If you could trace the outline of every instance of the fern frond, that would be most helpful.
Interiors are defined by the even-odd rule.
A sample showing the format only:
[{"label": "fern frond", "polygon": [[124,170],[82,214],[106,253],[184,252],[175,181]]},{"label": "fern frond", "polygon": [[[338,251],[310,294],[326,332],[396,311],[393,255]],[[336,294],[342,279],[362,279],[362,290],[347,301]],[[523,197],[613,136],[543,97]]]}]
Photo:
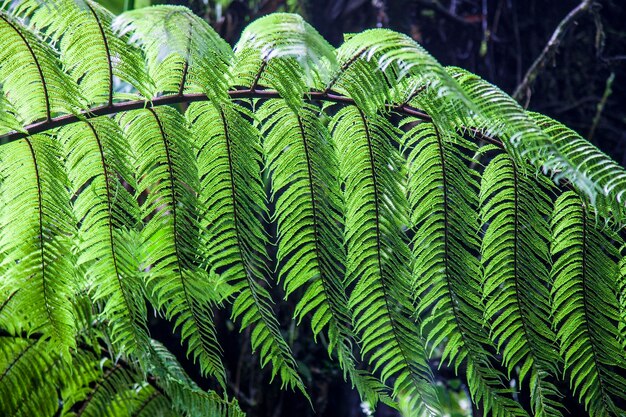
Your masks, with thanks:
[{"label": "fern frond", "polygon": [[85,278],[93,295],[93,302],[104,302],[103,318],[109,321],[113,344],[126,354],[142,356],[148,343],[146,320],[147,315],[139,262],[133,249],[136,245],[132,231],[138,230],[139,220],[139,208],[136,201],[127,188],[136,189],[128,146],[118,125],[110,118],[104,117],[67,126],[57,131],[57,138],[64,144],[66,165],[72,189],[74,213],[79,222],[79,252],[77,264],[85,267]]},{"label": "fern frond", "polygon": [[[3,255],[0,274],[3,278],[1,286],[13,292],[12,305],[28,323],[29,331],[42,333],[51,340],[52,346],[67,359],[70,349],[75,346],[75,327],[72,304],[74,279],[71,266],[74,262],[71,250],[71,240],[75,234],[73,218],[68,202],[67,179],[62,169],[57,144],[47,136],[40,135],[2,146],[0,150],[0,231],[0,251]],[[19,218],[15,218],[15,213],[20,213]]]},{"label": "fern frond", "polygon": [[110,28],[114,16],[102,6],[92,0],[51,0],[44,3],[39,0],[21,0],[15,9],[14,14],[27,17],[31,26],[46,33],[52,43],[57,45],[60,51],[60,57],[68,74],[78,83],[81,94],[86,97],[90,105],[105,104],[111,106],[115,97],[116,78],[129,84],[145,97],[150,97],[154,88],[146,70],[140,51],[128,45],[128,37],[117,37]]},{"label": "fern frond", "polygon": [[384,388],[371,375],[357,370],[352,348],[354,336],[350,327],[351,319],[346,290],[342,277],[347,256],[343,247],[342,220],[343,205],[338,174],[338,163],[330,135],[318,118],[319,108],[306,104],[298,113],[294,113],[283,100],[271,100],[263,105],[257,113],[263,125],[268,168],[271,180],[278,234],[277,260],[279,265],[278,278],[282,281],[287,296],[300,289],[304,290],[295,307],[294,316],[299,322],[306,314],[312,313],[311,324],[314,335],[319,335],[326,327],[329,335],[329,354],[335,350],[340,365],[365,399],[375,405],[381,396],[385,399]]},{"label": "fern frond", "polygon": [[520,172],[511,158],[505,154],[500,154],[491,161],[483,173],[479,197],[481,221],[485,231],[480,252],[483,269],[483,292],[486,299],[485,315],[491,326],[491,338],[501,353],[509,374],[519,365],[519,381],[528,379],[534,416],[562,416],[559,389],[548,379],[556,377],[560,360],[555,346],[556,334],[552,331],[549,319],[551,314],[549,287],[550,282],[549,226],[546,219],[550,213],[552,202],[538,178],[531,178]]},{"label": "fern frond", "polygon": [[607,233],[599,231],[584,201],[573,192],[567,191],[560,196],[555,203],[551,222],[553,238],[551,250],[554,261],[552,270],[553,288],[552,294],[554,322],[571,387],[592,417],[597,416],[623,415],[625,411],[618,408],[615,401],[626,397],[626,379],[620,374],[626,367],[623,351],[616,337],[619,313],[614,279],[617,275],[617,250]]},{"label": "fern frond", "polygon": [[192,143],[182,115],[172,108],[163,107],[125,113],[118,119],[136,158],[137,185],[136,196],[144,200],[141,206],[141,216],[144,220],[141,268],[145,273],[148,296],[153,305],[160,310],[180,328],[182,339],[188,343],[188,353],[198,362],[202,373],[215,377],[221,385],[225,385],[225,371],[221,361],[221,349],[217,340],[215,327],[212,321],[212,308],[221,302],[222,294],[217,294],[211,284],[215,278],[200,266],[196,249],[199,244],[199,226],[197,220],[197,193],[199,188],[198,173],[192,149]]},{"label": "fern frond", "polygon": [[261,86],[268,86],[278,91],[280,95],[295,110],[302,106],[305,92],[311,90],[322,89],[328,82],[337,65],[334,49],[316,30],[299,16],[294,14],[275,13],[256,20],[246,27],[234,49],[235,58],[231,67],[234,85],[246,86],[253,90]]},{"label": "fern frond", "polygon": [[206,210],[203,214],[203,228],[207,231],[205,240],[207,261],[238,293],[233,305],[233,317],[242,319],[241,327],[253,326],[251,341],[253,350],[259,349],[262,366],[272,362],[272,376],[280,375],[283,386],[305,391],[289,346],[281,335],[279,326],[272,309],[274,303],[266,286],[267,260],[266,247],[268,240],[260,219],[267,214],[266,198],[261,178],[261,152],[259,132],[252,125],[248,115],[239,107],[223,105],[220,109],[205,103],[191,105],[186,116],[193,122],[201,182],[200,199]]},{"label": "fern frond", "polygon": [[476,104],[478,111],[473,119],[475,127],[494,137],[502,138],[505,149],[513,156],[520,166],[525,165],[528,158],[537,169],[542,168],[544,173],[552,175],[555,180],[566,179],[579,191],[584,194],[592,206],[605,218],[612,219],[621,224],[626,220],[626,202],[624,198],[626,191],[626,171],[595,147],[571,130],[545,116],[526,112],[510,97],[496,87],[481,79],[477,76],[459,68],[447,69],[459,82],[467,94]]},{"label": "fern frond", "polygon": [[333,119],[332,132],[340,157],[340,170],[345,186],[345,242],[347,249],[346,284],[354,286],[349,301],[357,334],[361,335],[362,354],[380,372],[383,382],[394,378],[394,394],[409,397],[414,411],[420,415],[439,415],[440,406],[432,385],[432,375],[424,353],[424,341],[417,333],[417,326],[411,317],[411,305],[406,296],[409,292],[409,246],[404,231],[408,223],[408,206],[404,193],[404,167],[400,155],[392,146],[400,133],[386,119],[376,116],[368,117],[354,105],[340,110]]},{"label": "fern frond", "polygon": [[[426,85],[435,85],[439,94],[448,96],[452,100],[459,99],[470,105],[469,101],[465,99],[463,92],[456,82],[435,59],[409,36],[384,29],[372,29],[352,36],[337,49],[338,70],[326,87],[326,91],[334,90],[345,94],[353,99],[358,107],[369,115],[383,109],[387,103],[401,103]],[[411,78],[410,83],[401,83],[407,77]]]},{"label": "fern frond", "polygon": [[162,5],[132,10],[117,16],[111,25],[119,36],[129,35],[131,44],[139,46],[145,53],[148,71],[156,86],[151,95],[174,93],[181,94],[185,92],[203,92],[212,100],[223,101],[227,98],[226,92],[228,84],[227,75],[232,52],[227,43],[217,35],[204,19],[197,16],[185,7]]},{"label": "fern frond", "polygon": [[620,224],[626,223],[626,200],[624,196],[626,192],[626,170],[574,131],[566,127],[562,124],[544,115],[530,112],[529,115],[549,138],[554,146],[567,162],[567,164],[560,161],[554,163],[556,176],[570,179],[573,169],[590,184],[591,189],[581,189],[577,183],[573,183],[579,190],[585,193],[594,209],[605,218],[616,220]]},{"label": "fern frond", "polygon": [[[457,370],[462,363],[466,363],[468,386],[474,402],[483,406],[485,413],[503,417],[527,415],[525,411],[509,397],[511,390],[502,384],[503,376],[490,362],[489,341],[483,327],[480,276],[480,267],[474,255],[479,250],[478,231],[478,184],[475,171],[470,170],[467,165],[470,155],[476,151],[476,146],[458,137],[455,144],[444,142],[436,128],[429,123],[419,123],[408,131],[402,141],[403,145],[409,152],[409,179],[407,188],[411,213],[411,226],[415,234],[413,240],[413,289],[416,299],[418,316],[422,318],[421,330],[431,347],[431,354],[445,340],[441,361],[451,362]],[[407,119],[402,123],[415,123],[415,119]]]},{"label": "fern frond", "polygon": [[151,350],[154,360],[149,371],[151,375],[155,376],[159,385],[164,391],[171,402],[172,407],[181,412],[191,416],[213,416],[244,417],[244,413],[240,409],[236,401],[230,401],[220,397],[214,392],[201,390],[185,372],[172,354],[161,343],[151,339]]},{"label": "fern frond", "polygon": [[0,80],[6,99],[12,105],[22,122],[29,123],[42,119],[49,120],[59,113],[71,113],[84,106],[76,85],[62,70],[56,55],[52,48],[24,26],[15,18],[0,10]]}]

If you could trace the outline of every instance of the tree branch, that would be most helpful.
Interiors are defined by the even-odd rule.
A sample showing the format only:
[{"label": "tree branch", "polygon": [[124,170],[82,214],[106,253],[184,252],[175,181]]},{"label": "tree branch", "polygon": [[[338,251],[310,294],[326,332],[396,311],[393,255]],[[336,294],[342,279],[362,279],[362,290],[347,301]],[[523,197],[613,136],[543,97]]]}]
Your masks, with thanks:
[{"label": "tree branch", "polygon": [[524,101],[524,107],[526,108],[530,100],[532,85],[540,73],[545,67],[547,63],[555,54],[562,40],[570,26],[574,22],[583,14],[589,11],[593,5],[593,0],[583,0],[579,5],[569,12],[564,19],[560,22],[546,45],[541,53],[533,63],[526,73],[522,81],[517,87],[512,97],[520,103]]}]

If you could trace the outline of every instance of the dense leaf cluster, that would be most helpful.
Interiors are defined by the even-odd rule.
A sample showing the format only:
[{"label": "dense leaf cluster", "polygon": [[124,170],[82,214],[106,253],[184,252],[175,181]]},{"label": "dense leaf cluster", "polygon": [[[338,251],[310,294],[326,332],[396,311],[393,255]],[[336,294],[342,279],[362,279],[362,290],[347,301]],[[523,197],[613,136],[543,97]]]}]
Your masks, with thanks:
[{"label": "dense leaf cluster", "polygon": [[[624,415],[626,356],[626,288],[620,252],[624,243],[617,229],[625,221],[626,172],[574,132],[544,116],[526,112],[497,88],[459,68],[444,68],[407,36],[379,28],[350,36],[336,51],[297,15],[275,14],[255,21],[244,32],[233,52],[204,21],[182,7],[162,6],[133,11],[114,17],[91,0],[10,1],[0,9],[0,244],[0,410],[7,415],[166,415],[239,415],[238,405],[226,397],[228,377],[213,317],[215,310],[228,306],[241,329],[250,328],[252,348],[283,386],[308,393],[278,319],[271,288],[279,284],[296,302],[294,319],[310,318],[313,336],[326,339],[328,350],[365,401],[399,404],[413,415],[440,416],[441,410],[430,359],[449,363],[466,379],[473,401],[492,416],[563,416],[558,382],[564,380],[591,416]],[[222,393],[202,391],[187,377],[170,353],[148,335],[148,305],[174,324],[201,373],[217,381]],[[530,393],[530,410],[516,401],[518,388]],[[514,388],[506,381],[514,376],[522,385]]]}]

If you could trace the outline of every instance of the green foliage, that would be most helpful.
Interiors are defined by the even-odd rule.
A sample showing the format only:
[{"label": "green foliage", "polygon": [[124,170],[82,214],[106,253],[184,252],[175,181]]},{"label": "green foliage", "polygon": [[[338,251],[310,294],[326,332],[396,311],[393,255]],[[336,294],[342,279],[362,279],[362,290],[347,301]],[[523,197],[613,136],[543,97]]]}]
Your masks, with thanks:
[{"label": "green foliage", "polygon": [[[460,69],[443,67],[408,37],[381,28],[352,36],[336,51],[297,15],[277,14],[257,20],[246,29],[233,52],[205,22],[183,7],[163,6],[134,10],[116,17],[90,0],[10,1],[0,8],[0,241],[0,413],[4,415],[241,415],[237,402],[228,399],[229,370],[225,368],[214,316],[217,309],[227,309],[241,330],[250,329],[251,347],[273,378],[307,398],[309,394],[279,320],[276,293],[294,300],[293,320],[310,322],[313,338],[328,341],[328,352],[363,398],[373,406],[382,401],[415,416],[442,416],[449,399],[436,384],[437,364],[449,364],[466,385],[474,403],[490,416],[564,416],[561,400],[566,386],[592,417],[624,415],[626,384],[626,261],[621,259],[626,171],[572,131],[545,116],[526,112],[499,89]],[[151,338],[147,321],[151,308],[172,323],[202,375],[214,380],[217,392],[198,389],[167,349]]]}]

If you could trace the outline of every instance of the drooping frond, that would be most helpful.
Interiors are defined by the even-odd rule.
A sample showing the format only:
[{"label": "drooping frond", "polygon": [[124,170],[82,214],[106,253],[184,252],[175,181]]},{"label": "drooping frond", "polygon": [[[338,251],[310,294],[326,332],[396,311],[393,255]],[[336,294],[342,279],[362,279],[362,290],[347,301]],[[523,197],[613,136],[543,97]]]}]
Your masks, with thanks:
[{"label": "drooping frond", "polygon": [[11,103],[22,123],[29,123],[43,119],[48,120],[60,113],[72,113],[83,105],[76,84],[61,70],[61,65],[53,49],[36,35],[30,31],[16,18],[0,10],[0,84],[7,100]]},{"label": "drooping frond", "polygon": [[285,293],[295,304],[294,327],[305,319],[367,403],[387,402],[418,415],[441,415],[446,389],[434,382],[433,367],[450,364],[484,415],[560,417],[564,413],[556,381],[561,377],[592,417],[626,414],[626,263],[624,259],[625,171],[578,135],[549,118],[525,111],[498,88],[463,70],[443,67],[408,37],[381,28],[350,36],[336,51],[300,16],[279,14],[258,19],[245,30],[234,52],[201,17],[182,7],[160,6],[131,11],[115,18],[92,0],[0,0],[0,415],[242,415],[238,405],[221,394],[203,391],[188,377],[170,352],[148,336],[148,313],[152,307],[173,324],[193,362],[225,390],[228,385],[212,311],[227,304],[242,329],[247,328],[262,368],[271,363],[270,375],[307,396],[295,357],[284,337],[273,293]]},{"label": "drooping frond", "polygon": [[522,167],[528,158],[536,167],[553,176],[555,180],[565,179],[586,196],[590,203],[604,218],[611,218],[621,224],[626,220],[626,203],[623,198],[626,193],[626,171],[594,146],[569,129],[545,116],[526,112],[510,97],[496,87],[468,72],[457,68],[448,68],[449,72],[457,79],[467,94],[478,107],[478,112],[473,119],[474,126],[492,136],[502,139],[503,145]]},{"label": "drooping frond", "polygon": [[129,189],[136,190],[136,186],[128,146],[117,123],[105,117],[66,126],[57,132],[57,139],[63,143],[67,170],[72,189],[74,214],[79,224],[79,249],[77,265],[84,268],[84,279],[88,283],[94,302],[104,304],[102,317],[110,322],[111,336],[114,345],[127,354],[141,356],[147,352],[148,337],[146,329],[146,318],[147,314],[139,263],[134,248],[140,243],[135,241],[139,227],[139,207]]},{"label": "drooping frond", "polygon": [[432,376],[424,351],[424,341],[417,332],[418,327],[412,318],[412,305],[406,295],[410,292],[409,249],[404,230],[408,224],[406,216],[408,206],[404,192],[404,164],[398,151],[392,147],[392,142],[398,140],[399,131],[384,118],[375,116],[368,117],[357,107],[349,106],[340,110],[333,119],[332,129],[333,137],[338,149],[341,176],[345,184],[345,239],[347,251],[346,272],[346,284],[353,287],[349,301],[356,332],[361,336],[361,352],[381,375],[382,381],[390,381],[393,377],[394,394],[408,396],[416,415],[438,415],[440,407],[432,385]]},{"label": "drooping frond", "polygon": [[259,349],[262,366],[272,362],[272,376],[280,375],[283,385],[305,391],[289,346],[281,335],[279,324],[272,309],[274,303],[267,288],[267,258],[266,247],[268,240],[260,219],[267,215],[266,199],[260,173],[261,165],[260,135],[241,108],[226,105],[219,109],[205,103],[191,105],[188,111],[188,119],[193,122],[201,183],[200,200],[206,211],[202,213],[203,221],[202,226],[206,231],[206,255],[209,266],[218,271],[237,293],[233,308],[233,316],[242,320],[242,328],[253,326],[251,341],[253,349]]},{"label": "drooping frond", "polygon": [[[481,296],[480,268],[475,255],[479,251],[478,231],[478,185],[475,171],[468,169],[469,156],[475,152],[476,146],[459,137],[456,144],[444,142],[434,126],[426,123],[420,123],[408,130],[402,141],[403,147],[408,150],[409,178],[407,189],[411,213],[411,227],[414,232],[413,247],[413,288],[418,316],[422,317],[421,330],[431,348],[431,353],[445,341],[440,360],[452,363],[457,371],[463,363],[466,368],[468,386],[474,402],[482,405],[485,413],[500,417],[525,416],[525,411],[510,397],[511,389],[503,385],[503,375],[491,365],[489,352],[490,344],[483,325],[483,306]],[[415,123],[415,119],[408,119],[403,123]]]},{"label": "drooping frond", "polygon": [[218,36],[205,20],[195,15],[186,7],[163,5],[129,11],[113,19],[113,27],[119,35],[130,35],[131,44],[138,45],[145,52],[148,71],[156,86],[151,95],[190,92],[203,92],[212,99],[221,101],[226,98],[228,66],[233,52],[226,42]]},{"label": "drooping frond", "polygon": [[295,308],[295,317],[299,322],[307,314],[312,314],[311,323],[313,332],[317,337],[326,327],[329,338],[329,353],[335,351],[340,365],[357,387],[362,396],[373,404],[377,403],[382,390],[379,382],[366,373],[357,370],[352,348],[354,337],[350,328],[351,320],[343,277],[346,255],[343,246],[343,221],[342,216],[343,202],[340,193],[337,156],[328,131],[318,119],[319,108],[307,104],[299,113],[294,113],[283,101],[273,100],[264,104],[257,113],[263,125],[265,139],[264,146],[268,161],[267,166],[270,174],[278,233],[277,261],[279,266],[278,279],[282,281],[287,296],[302,288],[303,292]]},{"label": "drooping frond", "polygon": [[72,354],[71,362],[63,362],[58,352],[51,348],[50,343],[36,336],[29,338],[20,335],[2,334],[0,338],[0,414],[5,415],[30,417],[36,415],[48,416],[57,415],[77,417],[97,416],[128,417],[178,416],[183,415],[198,417],[205,416],[234,417],[243,416],[241,410],[234,404],[219,397],[216,393],[203,391],[197,387],[185,373],[173,356],[154,340],[148,342],[155,358],[150,374],[146,377],[130,363],[115,360],[99,346],[81,342]]},{"label": "drooping frond", "polygon": [[75,234],[73,218],[68,202],[67,179],[62,169],[57,144],[47,136],[41,135],[3,146],[0,150],[0,224],[0,251],[2,255],[0,266],[0,288],[10,290],[13,294],[8,302],[12,310],[18,313],[19,327],[30,332],[40,332],[50,339],[52,345],[62,356],[67,357],[70,348],[75,346],[75,328],[72,303],[74,278],[72,268],[74,261],[70,245]]},{"label": "drooping frond", "polygon": [[172,108],[157,108],[124,113],[118,120],[136,158],[135,168],[137,180],[136,197],[142,200],[140,215],[144,222],[142,232],[142,249],[140,267],[145,274],[148,297],[154,306],[161,311],[180,328],[182,339],[188,343],[188,352],[199,364],[202,373],[212,375],[224,386],[225,371],[221,362],[221,350],[218,343],[212,318],[212,308],[221,301],[222,296],[214,291],[211,284],[215,282],[215,277],[199,266],[197,248],[200,243],[197,206],[198,176],[190,135],[182,115]]},{"label": "drooping frond", "polygon": [[550,215],[552,201],[546,191],[546,184],[522,173],[508,155],[500,154],[489,163],[482,176],[480,195],[480,207],[481,221],[485,230],[480,253],[483,269],[483,293],[486,300],[485,317],[490,323],[492,339],[502,354],[504,364],[510,374],[519,366],[519,380],[528,382],[534,416],[562,416],[559,392],[550,379],[557,375],[560,361],[555,344],[556,336],[550,326],[550,257],[549,253],[550,231],[546,218]]},{"label": "drooping frond", "polygon": [[174,408],[191,416],[214,416],[245,417],[235,401],[230,401],[219,396],[214,392],[201,390],[185,372],[174,356],[161,343],[151,339],[151,350],[153,359],[149,373],[155,377],[159,385],[165,392]]},{"label": "drooping frond", "polygon": [[111,23],[114,16],[102,6],[92,0],[50,0],[42,4],[41,0],[18,0],[14,13],[26,16],[34,27],[45,32],[58,47],[65,69],[72,79],[78,83],[81,92],[91,105],[112,105],[115,97],[117,79],[129,84],[144,96],[149,97],[154,89],[148,76],[140,51],[128,45],[128,37],[119,37],[112,33]]},{"label": "drooping frond", "polygon": [[592,191],[581,189],[588,197],[595,210],[604,217],[610,217],[622,225],[626,220],[626,170],[578,134],[560,123],[546,116],[532,112],[528,114],[549,138],[559,153],[567,159],[569,165],[564,164],[555,166],[557,176],[562,176],[570,180],[569,174],[573,167],[582,174],[592,187]]},{"label": "drooping frond", "polygon": [[626,379],[620,374],[626,367],[624,352],[616,336],[619,316],[615,279],[618,273],[616,261],[617,251],[611,239],[611,233],[599,229],[585,202],[573,192],[567,191],[560,196],[555,203],[551,223],[553,237],[551,251],[554,261],[552,269],[553,287],[552,291],[554,324],[560,345],[560,351],[565,363],[565,368],[572,388],[591,416],[604,416],[623,415],[624,411],[618,408],[615,401],[626,397]]}]

